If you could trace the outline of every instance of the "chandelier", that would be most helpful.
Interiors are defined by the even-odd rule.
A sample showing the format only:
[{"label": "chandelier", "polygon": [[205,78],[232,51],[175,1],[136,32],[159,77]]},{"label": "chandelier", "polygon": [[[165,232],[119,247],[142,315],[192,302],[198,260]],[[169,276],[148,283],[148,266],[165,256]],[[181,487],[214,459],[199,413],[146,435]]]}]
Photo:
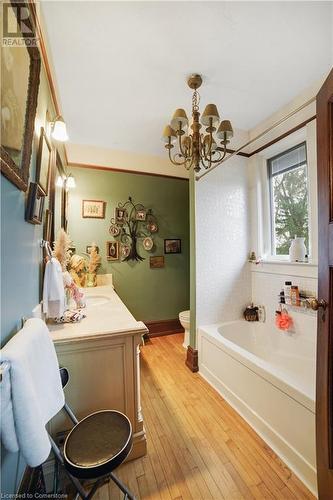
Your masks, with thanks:
[{"label": "chandelier", "polygon": [[[222,162],[227,152],[227,145],[233,136],[233,129],[229,120],[220,121],[219,113],[215,104],[208,104],[205,109],[200,120],[200,114],[199,110],[200,96],[197,90],[202,85],[202,77],[198,74],[193,74],[188,79],[188,86],[193,89],[192,104],[192,122],[190,126],[192,131],[188,130],[189,122],[185,110],[180,108],[176,110],[169,125],[166,126],[163,133],[163,140],[168,151],[170,161],[175,165],[183,166],[188,170],[193,166],[195,172],[199,172],[202,167],[207,170],[213,165],[216,166]],[[172,152],[172,151],[177,140],[178,152]],[[206,133],[200,132],[202,124],[206,129]]]}]

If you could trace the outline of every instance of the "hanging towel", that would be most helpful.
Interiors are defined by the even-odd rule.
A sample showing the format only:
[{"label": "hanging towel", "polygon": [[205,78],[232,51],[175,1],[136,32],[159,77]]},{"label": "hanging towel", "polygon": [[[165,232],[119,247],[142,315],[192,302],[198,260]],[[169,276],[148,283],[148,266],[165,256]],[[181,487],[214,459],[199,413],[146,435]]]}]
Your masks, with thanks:
[{"label": "hanging towel", "polygon": [[12,416],[14,423],[9,421],[8,414],[6,419],[1,421],[1,433],[3,434],[14,427],[18,446],[27,464],[32,467],[38,466],[46,460],[51,448],[45,425],[64,406],[64,396],[62,388],[57,357],[47,326],[43,321],[37,318],[27,320],[25,326],[1,349],[1,362],[10,362],[10,376],[12,407]]},{"label": "hanging towel", "polygon": [[11,452],[16,452],[19,450],[19,446],[17,440],[15,429],[11,394],[10,371],[10,365],[7,361],[2,364],[2,370],[1,391],[0,390],[1,397],[1,418],[0,433],[1,441],[7,450]]},{"label": "hanging towel", "polygon": [[55,318],[63,316],[65,308],[65,296],[62,269],[60,263],[56,258],[52,257],[47,263],[45,269],[43,291],[43,311],[49,318]]}]

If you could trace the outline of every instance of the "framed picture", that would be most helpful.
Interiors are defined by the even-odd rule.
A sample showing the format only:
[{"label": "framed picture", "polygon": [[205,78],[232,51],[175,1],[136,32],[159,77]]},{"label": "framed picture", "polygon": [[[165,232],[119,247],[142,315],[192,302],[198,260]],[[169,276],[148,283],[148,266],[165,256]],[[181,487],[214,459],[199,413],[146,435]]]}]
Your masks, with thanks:
[{"label": "framed picture", "polygon": [[50,176],[50,169],[52,149],[50,144],[47,138],[44,128],[42,127],[40,132],[40,136],[39,145],[37,156],[36,177],[36,181],[43,190],[46,196],[48,195],[49,184]]},{"label": "framed picture", "polygon": [[164,239],[164,253],[167,254],[176,254],[181,253],[181,239]]},{"label": "framed picture", "polygon": [[164,256],[153,256],[151,257],[150,258],[150,267],[151,269],[164,268],[165,264]]},{"label": "framed picture", "polygon": [[[91,251],[91,250],[93,246],[92,245],[88,245],[87,247],[86,245],[86,252],[89,256]],[[99,253],[99,247],[95,245],[94,245],[96,249],[97,253]]]},{"label": "framed picture", "polygon": [[105,218],[105,214],[106,202],[99,200],[82,200],[82,217],[85,218],[94,218],[103,219]]},{"label": "framed picture", "polygon": [[124,224],[126,221],[127,216],[127,212],[126,209],[120,207],[116,207],[115,212],[115,220],[117,224]]},{"label": "framed picture", "polygon": [[[1,108],[2,112],[1,127],[1,134],[0,164],[2,174],[20,190],[27,191],[35,121],[40,74],[41,60],[38,48],[31,43],[26,45],[22,43],[19,47],[12,44],[2,44],[1,51],[2,62],[1,89]],[[13,31],[12,27],[16,27],[15,37],[21,40],[35,38],[35,32],[32,12],[28,2],[23,1],[16,5],[12,2],[3,3],[2,13],[4,30]],[[20,31],[20,27],[24,25],[24,33]],[[24,24],[21,20],[22,15],[24,16]]]},{"label": "framed picture", "polygon": [[107,260],[112,261],[120,260],[119,259],[119,242],[117,241],[107,241],[106,244],[106,254]]},{"label": "framed picture", "polygon": [[126,259],[130,253],[131,248],[130,245],[126,244],[121,244],[120,250],[120,254],[121,258]]},{"label": "framed picture", "polygon": [[136,211],[136,217],[135,215],[136,220],[140,221],[144,221],[146,220],[147,212],[147,211],[143,209],[140,209]]},{"label": "framed picture", "polygon": [[44,192],[37,183],[31,182],[29,188],[28,198],[27,202],[26,213],[25,218],[27,222],[34,224],[41,224],[43,216],[43,211],[45,196]]},{"label": "framed picture", "polygon": [[43,238],[44,240],[49,242],[50,244],[52,241],[52,227],[53,217],[53,213],[50,209],[46,209],[45,214],[44,227],[43,234]]}]

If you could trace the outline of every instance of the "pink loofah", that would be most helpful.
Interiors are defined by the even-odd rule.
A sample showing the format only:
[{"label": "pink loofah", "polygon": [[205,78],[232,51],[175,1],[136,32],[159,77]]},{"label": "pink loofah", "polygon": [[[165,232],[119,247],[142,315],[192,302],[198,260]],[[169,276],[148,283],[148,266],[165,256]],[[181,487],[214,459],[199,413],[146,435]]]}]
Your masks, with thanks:
[{"label": "pink loofah", "polygon": [[289,330],[293,325],[293,320],[286,310],[282,310],[284,311],[278,311],[276,312],[275,323],[278,328],[285,331]]}]

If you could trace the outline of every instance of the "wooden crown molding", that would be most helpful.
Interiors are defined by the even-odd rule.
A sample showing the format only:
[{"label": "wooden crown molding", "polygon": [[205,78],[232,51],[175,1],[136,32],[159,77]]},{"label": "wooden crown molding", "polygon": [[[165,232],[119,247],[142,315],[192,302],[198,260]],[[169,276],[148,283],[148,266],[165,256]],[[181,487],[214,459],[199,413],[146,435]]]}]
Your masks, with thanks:
[{"label": "wooden crown molding", "polygon": [[61,114],[58,100],[55,85],[53,79],[46,48],[46,45],[44,40],[43,31],[41,26],[40,19],[37,12],[35,0],[28,0],[29,6],[31,10],[36,28],[36,33],[39,40],[39,46],[40,50],[50,89],[52,100],[55,108],[56,114]]},{"label": "wooden crown molding", "polygon": [[262,146],[248,154],[248,158],[262,151],[267,148],[283,139],[288,136],[297,131],[305,126],[310,122],[315,119],[316,119],[316,115],[312,116],[301,123],[290,129],[276,138],[268,142]]},{"label": "wooden crown molding", "polygon": [[155,173],[143,171],[132,170],[128,169],[124,169],[113,167],[109,167],[101,165],[95,165],[79,163],[67,162],[68,167],[78,168],[82,168],[95,170],[99,170],[115,172],[126,173],[141,175],[145,175],[173,179],[181,180],[189,182],[188,178],[170,175],[164,174]]}]

